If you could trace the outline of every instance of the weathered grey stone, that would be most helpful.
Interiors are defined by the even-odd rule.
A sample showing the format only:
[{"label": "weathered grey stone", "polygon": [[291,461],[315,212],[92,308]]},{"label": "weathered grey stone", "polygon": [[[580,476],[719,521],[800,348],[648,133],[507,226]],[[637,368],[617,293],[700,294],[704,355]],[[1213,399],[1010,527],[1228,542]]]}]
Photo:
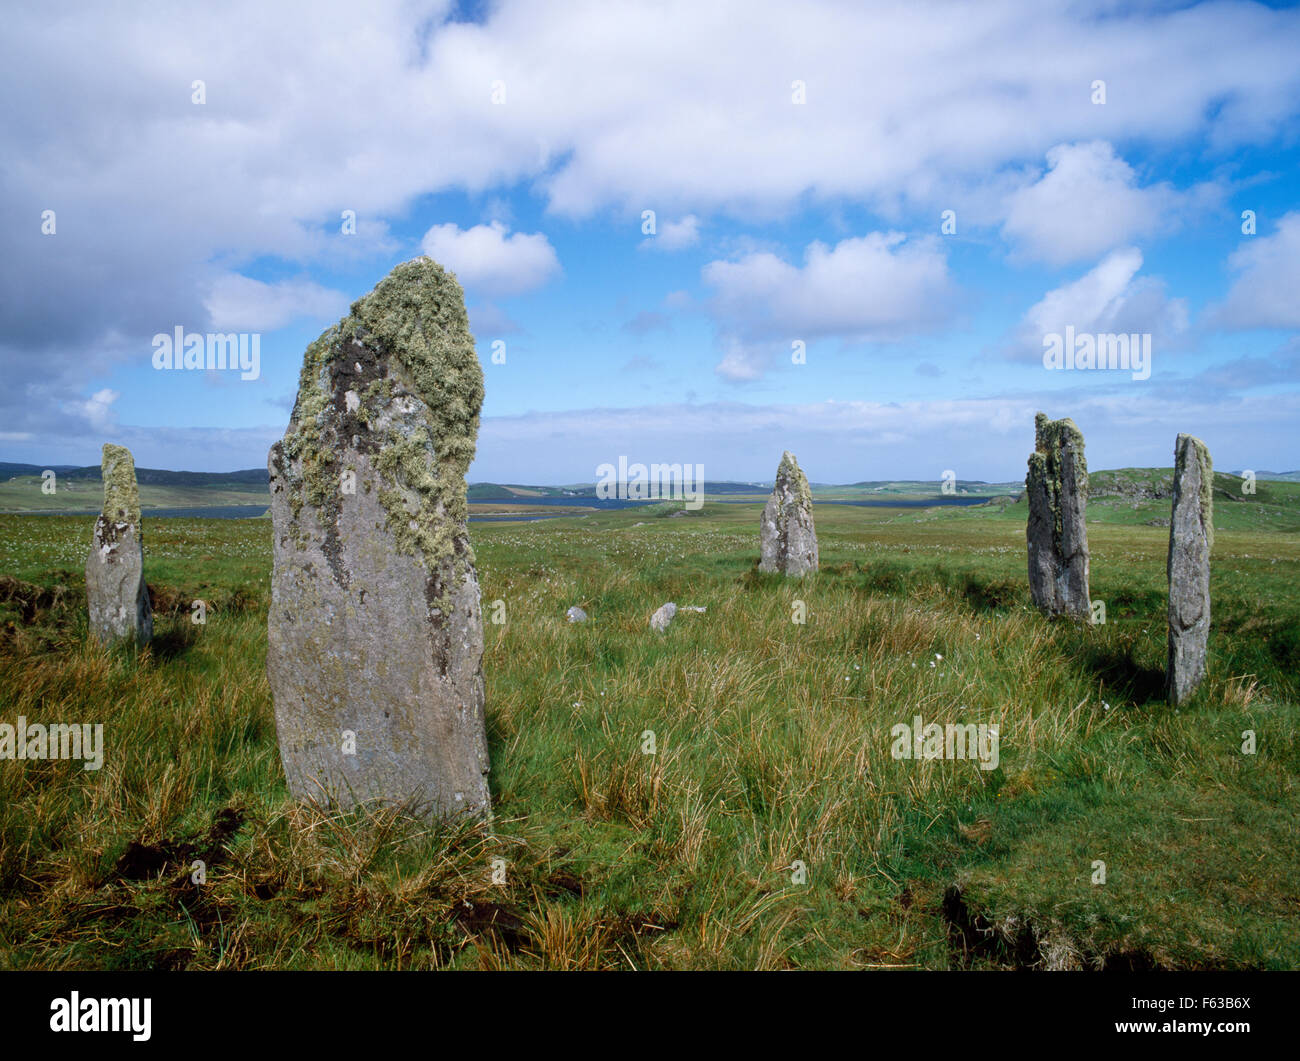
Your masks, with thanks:
[{"label": "weathered grey stone", "polygon": [[1085,518],[1088,492],[1088,479],[1083,436],[1071,419],[1051,421],[1042,413],[1036,414],[1035,451],[1029,458],[1026,484],[1029,506],[1027,529],[1029,581],[1033,603],[1052,617],[1063,615],[1078,619],[1090,618],[1089,577],[1089,556]]},{"label": "weathered grey stone", "polygon": [[107,644],[126,639],[143,646],[152,639],[152,616],[147,587],[143,575],[142,529],[139,496],[132,454],[124,447],[106,443],[102,449],[103,511],[95,524],[92,545],[85,568],[90,630],[97,639]]},{"label": "weathered grey stone", "polygon": [[792,577],[799,577],[818,570],[818,548],[813,519],[811,490],[807,479],[790,452],[785,450],[779,466],[773,491],[763,510],[760,526],[760,572],[779,572]]},{"label": "weathered grey stone", "polygon": [[1168,625],[1167,699],[1174,706],[1188,699],[1205,677],[1208,636],[1211,619],[1210,596],[1210,554],[1213,543],[1213,470],[1211,457],[1204,442],[1192,436],[1180,433],[1176,441],[1173,497],[1167,570],[1169,586]]},{"label": "weathered grey stone", "polygon": [[673,602],[668,602],[657,609],[650,619],[650,626],[653,631],[661,633],[665,632],[677,613],[677,605]]},{"label": "weathered grey stone", "polygon": [[467,531],[466,472],[474,453],[483,395],[483,376],[469,328],[461,289],[454,276],[426,257],[400,265],[306,350],[295,408],[286,435],[269,453],[274,545],[267,670],[274,698],[279,745],[291,794],[346,809],[369,799],[397,805],[430,818],[490,813],[482,670],[483,638],[479,587]]},{"label": "weathered grey stone", "polygon": [[566,611],[566,618],[569,623],[578,623],[585,622],[588,618],[587,614],[581,607],[573,606]]}]

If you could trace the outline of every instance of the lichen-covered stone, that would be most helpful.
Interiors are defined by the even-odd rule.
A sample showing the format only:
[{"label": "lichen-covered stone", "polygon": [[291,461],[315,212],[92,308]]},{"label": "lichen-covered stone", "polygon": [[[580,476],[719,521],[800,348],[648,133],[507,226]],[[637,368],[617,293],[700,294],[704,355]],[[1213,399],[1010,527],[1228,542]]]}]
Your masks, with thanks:
[{"label": "lichen-covered stone", "polygon": [[1089,554],[1085,519],[1088,493],[1088,478],[1083,436],[1071,419],[1050,420],[1041,412],[1036,415],[1035,451],[1029,458],[1026,485],[1029,507],[1027,534],[1029,581],[1033,603],[1049,615],[1086,619],[1090,617],[1089,578]]},{"label": "lichen-covered stone", "polygon": [[812,495],[808,480],[789,451],[785,451],[779,466],[773,491],[763,510],[760,526],[760,572],[778,572],[794,578],[819,570],[818,548],[812,512]]},{"label": "lichen-covered stone", "polygon": [[103,511],[95,524],[91,548],[85,568],[90,630],[93,636],[105,644],[130,639],[142,647],[152,639],[152,616],[147,587],[143,575],[142,529],[139,496],[132,454],[124,447],[106,443],[102,449]]},{"label": "lichen-covered stone", "polygon": [[457,279],[426,257],[399,265],[341,321],[307,348],[290,428],[269,453],[274,536],[268,660],[282,760],[292,795],[345,808],[374,799],[430,817],[489,814],[479,585],[467,533],[466,471],[474,455],[484,382]]},{"label": "lichen-covered stone", "polygon": [[1176,440],[1173,497],[1167,570],[1169,586],[1168,623],[1167,699],[1174,706],[1188,699],[1204,679],[1211,614],[1210,601],[1210,554],[1213,543],[1212,459],[1202,440],[1181,433]]}]

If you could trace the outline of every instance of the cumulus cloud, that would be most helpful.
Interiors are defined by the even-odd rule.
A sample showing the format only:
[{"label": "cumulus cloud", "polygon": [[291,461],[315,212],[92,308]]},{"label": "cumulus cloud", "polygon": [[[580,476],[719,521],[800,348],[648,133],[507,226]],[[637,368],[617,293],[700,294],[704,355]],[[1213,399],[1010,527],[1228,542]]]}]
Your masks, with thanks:
[{"label": "cumulus cloud", "polygon": [[90,427],[97,429],[109,426],[113,421],[111,406],[120,397],[119,392],[106,388],[96,392],[86,401],[74,404],[70,412],[85,418]]},{"label": "cumulus cloud", "polygon": [[877,233],[843,240],[832,248],[818,240],[806,247],[803,266],[793,265],[770,253],[751,254],[737,261],[713,261],[703,268],[703,280],[714,291],[713,310],[743,336],[821,337],[831,335],[869,339],[890,339],[928,326],[944,315],[942,301],[951,291],[946,259],[937,237],[909,241],[901,232]]},{"label": "cumulus cloud", "polygon": [[[1300,70],[1293,57],[1300,12],[1250,3],[1105,6],[995,0],[955,13],[948,5],[856,5],[748,0],[541,4],[500,0],[475,22],[453,19],[450,0],[374,0],[360,28],[355,5],[336,0],[235,0],[220,7],[70,4],[53,17],[45,4],[10,5],[0,46],[0,94],[24,105],[0,109],[0,291],[0,347],[9,383],[0,397],[0,421],[53,428],[65,400],[80,400],[167,323],[203,326],[214,263],[245,274],[255,261],[311,267],[326,275],[393,253],[385,219],[404,217],[422,197],[449,192],[484,197],[491,221],[510,223],[488,196],[533,191],[554,214],[582,218],[617,207],[701,218],[723,211],[752,223],[828,202],[890,211],[902,203],[954,203],[969,186],[1041,158],[1054,145],[1097,141],[1163,147],[1195,137],[1215,145],[1271,143],[1300,111]],[[1122,105],[1089,106],[1085,86],[1106,69],[1124,71]],[[46,208],[58,210],[58,236],[42,236],[35,221]],[[343,210],[357,212],[357,236],[339,233]],[[807,105],[790,102],[794,77],[807,82]],[[190,102],[194,78],[206,81],[206,104]],[[508,103],[492,104],[491,84],[507,85]]]},{"label": "cumulus cloud", "polygon": [[1207,312],[1207,322],[1221,327],[1238,330],[1262,328],[1300,328],[1300,210],[1284,214],[1272,235],[1248,237],[1228,259],[1229,266],[1237,275],[1223,302]]},{"label": "cumulus cloud", "polygon": [[750,253],[736,261],[714,261],[705,266],[701,277],[713,291],[711,308],[726,350],[717,371],[729,380],[755,379],[765,371],[763,342],[780,340],[788,350],[790,342],[834,336],[847,340],[890,341],[934,326],[946,318],[951,286],[944,252],[936,236],[909,241],[901,232],[875,233],[844,240],[832,247],[816,240],[805,249],[803,265],[794,265],[769,252]]},{"label": "cumulus cloud", "polygon": [[326,288],[311,281],[291,280],[274,283],[266,283],[235,273],[224,273],[214,280],[204,301],[213,328],[225,330],[272,331],[298,319],[324,320],[340,318],[348,313],[349,299],[343,292]]},{"label": "cumulus cloud", "polygon": [[1019,331],[1015,354],[1042,357],[1042,338],[1048,334],[1063,334],[1068,326],[1078,333],[1146,333],[1170,339],[1185,331],[1188,323],[1186,300],[1167,298],[1163,283],[1154,278],[1136,276],[1144,263],[1140,250],[1130,247],[1114,251],[1084,275],[1049,292],[1024,315]]},{"label": "cumulus cloud", "polygon": [[509,233],[505,225],[496,221],[463,230],[453,223],[435,225],[426,232],[422,240],[422,251],[455,273],[468,294],[504,296],[521,294],[538,288],[560,273],[560,265],[554,249],[544,234]]},{"label": "cumulus cloud", "polygon": [[1104,140],[1085,143],[1057,145],[1047,152],[1048,170],[1035,183],[1022,187],[1008,198],[1007,215],[1001,232],[1025,256],[1057,266],[1091,258],[1167,226],[1169,216],[1183,199],[1169,184],[1139,187],[1133,170]]}]

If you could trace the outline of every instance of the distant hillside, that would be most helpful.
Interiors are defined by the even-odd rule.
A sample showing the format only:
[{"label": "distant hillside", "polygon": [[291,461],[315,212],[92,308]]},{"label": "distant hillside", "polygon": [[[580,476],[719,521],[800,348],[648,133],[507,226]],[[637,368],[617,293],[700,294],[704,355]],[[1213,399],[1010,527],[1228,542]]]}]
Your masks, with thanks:
[{"label": "distant hillside", "polygon": [[[1277,481],[1300,482],[1300,470],[1284,472],[1278,472],[1255,470],[1254,473],[1257,480]],[[1230,472],[1233,476],[1242,477],[1244,473],[1243,469]]]},{"label": "distant hillside", "polygon": [[[101,507],[100,468],[0,462],[0,513],[95,512]],[[142,468],[137,469],[143,510],[269,505],[268,473],[262,468],[221,473],[174,471]],[[1172,468],[1124,468],[1091,473],[1089,521],[1167,525],[1172,485]],[[1228,527],[1260,525],[1282,530],[1300,529],[1300,472],[1277,473],[1258,471],[1254,495],[1242,493],[1243,480],[1237,474],[1215,473],[1216,525]],[[478,482],[468,485],[468,501],[478,504],[504,502],[525,506],[533,499],[553,505],[567,497],[579,502],[597,497],[595,483],[554,486]],[[823,501],[872,499],[934,498],[942,494],[940,480],[875,480],[843,485],[811,483],[815,499]],[[993,483],[977,480],[957,480],[953,487],[957,494],[990,499],[972,512],[1020,520],[1025,517],[1024,481]],[[763,497],[772,489],[772,482],[710,481],[704,484],[705,496]],[[53,495],[42,492],[42,471],[55,471],[57,488]]]},{"label": "distant hillside", "polygon": [[[1089,477],[1088,522],[1168,527],[1172,500],[1173,468],[1129,468],[1094,472]],[[1287,533],[1300,532],[1300,482],[1257,478],[1253,495],[1243,492],[1244,481],[1239,475],[1216,472],[1214,476],[1215,527],[1221,530],[1268,530]],[[1004,518],[1023,523],[1027,517],[1027,504],[1022,487],[1013,500],[1002,498],[961,511],[966,515],[979,518]]]},{"label": "distant hillside", "polygon": [[[530,497],[558,497],[593,498],[597,497],[595,484],[572,484],[561,487],[513,484],[481,483],[470,483],[468,489],[469,501],[525,500]],[[704,491],[707,495],[727,494],[751,494],[770,491],[773,483],[762,484],[705,480]]]},{"label": "distant hillside", "polygon": [[[908,480],[864,481],[843,486],[814,486],[814,494],[833,493],[840,497],[857,496],[870,497],[880,495],[889,496],[893,495],[919,497],[939,495],[943,492],[941,480]],[[982,496],[992,497],[1018,493],[1023,487],[1023,482],[990,483],[979,480],[958,480],[952,482],[952,491],[959,495]]]}]

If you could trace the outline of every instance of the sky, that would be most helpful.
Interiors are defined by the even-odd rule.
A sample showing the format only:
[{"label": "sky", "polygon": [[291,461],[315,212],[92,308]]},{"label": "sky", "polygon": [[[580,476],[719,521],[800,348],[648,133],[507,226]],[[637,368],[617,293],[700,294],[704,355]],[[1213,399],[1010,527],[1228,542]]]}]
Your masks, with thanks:
[{"label": "sky", "polygon": [[[786,448],[815,483],[891,479],[1021,480],[1037,413],[1073,418],[1085,435],[1090,468],[1170,465],[1178,432],[1204,438],[1219,469],[1300,469],[1300,10],[1251,2],[807,3],[770,2],[309,2],[118,5],[7,3],[0,80],[0,461],[94,465],[105,440],[130,446],[140,467],[214,471],[259,467],[289,422],[304,348],[399,263],[425,253],[458,274],[487,386],[472,481],[558,484],[594,481],[599,464],[628,461],[702,464],[709,480],[770,481]],[[241,332],[261,352],[256,373],[155,368],[155,336]],[[1052,338],[1133,335],[1144,367],[1063,368],[1044,363]]]}]

